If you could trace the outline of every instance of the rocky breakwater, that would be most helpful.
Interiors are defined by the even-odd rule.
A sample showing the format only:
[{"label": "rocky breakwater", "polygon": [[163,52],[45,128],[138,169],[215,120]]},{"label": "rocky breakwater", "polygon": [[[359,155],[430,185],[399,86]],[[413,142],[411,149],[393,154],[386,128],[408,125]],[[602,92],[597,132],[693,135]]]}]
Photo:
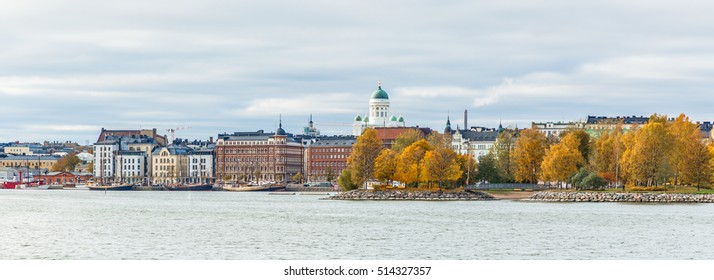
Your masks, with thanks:
[{"label": "rocky breakwater", "polygon": [[480,192],[440,192],[418,191],[380,191],[358,190],[354,190],[352,191],[344,192],[325,198],[332,200],[413,200],[436,201],[449,201],[472,200],[495,200],[492,196],[488,194]]},{"label": "rocky breakwater", "polygon": [[563,202],[623,202],[646,203],[714,203],[714,194],[688,194],[666,193],[616,193],[594,192],[553,192],[547,191],[545,192],[538,192],[534,194],[527,200],[534,201]]}]

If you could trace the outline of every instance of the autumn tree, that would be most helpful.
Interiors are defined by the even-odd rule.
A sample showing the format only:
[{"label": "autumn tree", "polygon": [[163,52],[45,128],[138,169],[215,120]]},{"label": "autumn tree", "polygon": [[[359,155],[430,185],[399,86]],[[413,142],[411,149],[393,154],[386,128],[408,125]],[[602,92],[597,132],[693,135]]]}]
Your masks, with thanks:
[{"label": "autumn tree", "polygon": [[52,172],[65,171],[74,171],[77,166],[81,163],[81,160],[75,155],[77,154],[68,154],[58,160],[51,168]]},{"label": "autumn tree", "polygon": [[640,129],[635,132],[631,143],[626,143],[628,146],[623,159],[627,168],[626,173],[630,181],[637,185],[648,186],[654,186],[666,180],[670,167],[668,159],[669,151],[671,147],[671,139],[668,134],[667,123],[666,116],[662,116],[655,114],[650,117],[649,122]]},{"label": "autumn tree", "polygon": [[594,149],[592,156],[592,163],[594,170],[595,170],[610,182],[618,182],[620,174],[620,160],[625,149],[622,139],[623,132],[622,125],[624,125],[620,121],[613,131],[603,133],[595,140]]},{"label": "autumn tree", "polygon": [[572,174],[577,172],[579,167],[583,165],[585,160],[579,149],[581,142],[580,136],[575,133],[569,133],[562,138],[560,142],[548,148],[541,164],[542,171],[541,175],[542,181],[551,182],[555,181],[559,184],[566,181]]},{"label": "autumn tree", "polygon": [[88,172],[90,173],[94,173],[94,163],[92,160],[88,165]]},{"label": "autumn tree", "polygon": [[702,186],[709,186],[712,179],[712,160],[713,158],[708,147],[700,142],[689,142],[688,145],[689,146],[687,156],[688,165],[682,173],[682,180],[691,184],[689,185],[696,185],[698,192]]},{"label": "autumn tree", "polygon": [[421,162],[427,152],[432,150],[431,145],[426,140],[422,139],[412,144],[406,148],[404,150],[398,157],[396,176],[397,180],[413,186],[416,186],[420,179],[421,166]]},{"label": "autumn tree", "polygon": [[570,135],[576,139],[578,144],[577,149],[585,161],[582,163],[588,163],[591,151],[591,142],[590,144],[591,139],[590,135],[583,129],[575,129],[569,131],[561,137],[561,140]]},{"label": "autumn tree", "polygon": [[358,185],[365,185],[366,180],[373,178],[375,160],[381,151],[382,147],[382,143],[377,137],[376,131],[372,128],[367,128],[357,139],[352,148],[352,152],[347,160],[352,178],[352,182]]},{"label": "autumn tree", "polygon": [[405,148],[418,141],[424,139],[424,134],[418,129],[411,129],[404,132],[397,136],[391,148],[393,150],[398,153],[401,153]]},{"label": "autumn tree", "polygon": [[448,134],[443,134],[436,131],[432,131],[429,135],[427,135],[426,141],[434,148],[443,148],[452,149],[452,143],[451,145],[452,136]]},{"label": "autumn tree", "polygon": [[296,173],[296,174],[291,177],[293,178],[291,178],[293,182],[302,183],[302,182],[304,178],[305,177],[301,174],[303,173]]},{"label": "autumn tree", "polygon": [[545,136],[541,133],[534,129],[527,129],[520,132],[518,139],[515,142],[512,154],[512,160],[515,167],[515,180],[521,182],[537,183],[542,161],[545,154],[546,142]]},{"label": "autumn tree", "polygon": [[459,164],[460,168],[462,172],[461,178],[459,178],[458,183],[462,185],[468,185],[472,183],[475,179],[478,173],[477,168],[477,164],[476,160],[472,156],[468,154],[462,155],[457,155],[457,160]]},{"label": "autumn tree", "polygon": [[685,184],[691,184],[693,178],[692,174],[697,167],[693,161],[692,152],[700,152],[699,146],[701,145],[700,140],[699,129],[697,125],[691,122],[686,115],[681,114],[676,118],[667,127],[670,138],[671,136],[672,145],[669,151],[668,159],[674,175],[673,182],[674,185]]},{"label": "autumn tree", "polygon": [[457,158],[457,154],[453,149],[445,147],[435,147],[434,149],[426,152],[423,160],[421,176],[423,181],[431,182],[432,181],[437,181],[439,186],[439,191],[443,190],[443,183],[446,181],[454,181],[459,179],[463,172],[460,168]]},{"label": "autumn tree", "polygon": [[395,178],[397,168],[397,161],[399,154],[391,149],[383,149],[378,156],[375,161],[374,172],[376,179],[383,181],[388,181],[390,185]]}]

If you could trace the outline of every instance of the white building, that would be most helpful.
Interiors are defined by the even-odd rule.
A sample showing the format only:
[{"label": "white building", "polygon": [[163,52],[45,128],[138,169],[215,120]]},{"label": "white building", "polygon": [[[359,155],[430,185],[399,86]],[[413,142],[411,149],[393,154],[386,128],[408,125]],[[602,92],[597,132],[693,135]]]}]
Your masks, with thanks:
[{"label": "white building", "polygon": [[123,150],[118,152],[117,153],[117,173],[120,181],[128,183],[143,183],[143,179],[147,172],[147,154],[142,151],[133,151]]},{"label": "white building", "polygon": [[390,104],[389,97],[386,91],[382,90],[381,86],[381,82],[378,82],[378,87],[372,94],[369,103],[369,114],[363,117],[359,115],[355,117],[353,125],[353,134],[358,137],[366,128],[373,127],[405,127],[405,122],[403,116],[397,117],[390,113]]},{"label": "white building", "polygon": [[476,161],[481,156],[487,155],[495,143],[500,131],[494,129],[478,130],[456,130],[452,135],[452,146],[457,153],[461,155],[470,154]]},{"label": "white building", "polygon": [[543,134],[547,137],[553,136],[554,137],[559,138],[561,134],[565,132],[570,129],[582,129],[586,127],[584,122],[534,122],[532,124],[532,128],[535,129]]},{"label": "white building", "polygon": [[115,140],[105,140],[94,144],[94,176],[98,178],[111,178],[115,177],[115,163],[116,153],[119,149],[119,141]]},{"label": "white building", "polygon": [[194,151],[188,154],[188,174],[190,183],[208,183],[213,182],[214,159],[213,152],[209,150],[205,150],[201,151]]}]

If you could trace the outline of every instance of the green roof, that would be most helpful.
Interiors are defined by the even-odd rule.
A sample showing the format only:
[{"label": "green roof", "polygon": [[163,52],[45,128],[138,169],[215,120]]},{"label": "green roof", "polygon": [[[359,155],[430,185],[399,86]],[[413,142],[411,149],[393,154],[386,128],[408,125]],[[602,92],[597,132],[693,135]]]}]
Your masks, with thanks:
[{"label": "green roof", "polygon": [[390,120],[391,121],[396,122],[397,121],[397,117],[396,116],[392,116]]},{"label": "green roof", "polygon": [[354,120],[355,121],[362,121],[362,118],[358,115],[357,115]]},{"label": "green roof", "polygon": [[374,99],[389,99],[387,92],[381,89],[381,86],[378,86],[378,89],[373,92],[371,98]]}]

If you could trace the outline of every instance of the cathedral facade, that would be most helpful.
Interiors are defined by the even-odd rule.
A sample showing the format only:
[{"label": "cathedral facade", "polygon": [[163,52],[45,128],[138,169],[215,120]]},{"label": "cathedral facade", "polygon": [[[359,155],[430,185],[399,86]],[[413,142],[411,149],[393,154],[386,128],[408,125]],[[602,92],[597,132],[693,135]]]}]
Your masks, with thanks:
[{"label": "cathedral facade", "polygon": [[398,117],[391,114],[389,109],[390,105],[389,97],[386,91],[381,88],[381,82],[380,82],[377,89],[372,94],[369,103],[369,113],[363,117],[359,115],[355,117],[353,125],[353,135],[358,136],[367,128],[384,127],[405,127],[405,122],[403,116]]}]

